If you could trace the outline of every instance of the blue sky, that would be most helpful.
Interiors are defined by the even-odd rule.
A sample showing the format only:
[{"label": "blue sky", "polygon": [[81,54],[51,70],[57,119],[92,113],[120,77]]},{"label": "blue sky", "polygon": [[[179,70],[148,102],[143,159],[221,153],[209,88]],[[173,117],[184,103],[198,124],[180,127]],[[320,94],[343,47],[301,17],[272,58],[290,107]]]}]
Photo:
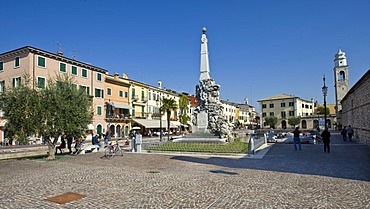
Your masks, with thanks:
[{"label": "blue sky", "polygon": [[201,27],[206,27],[209,44],[211,77],[221,86],[220,99],[241,103],[247,96],[252,105],[258,107],[257,100],[283,93],[297,96],[308,100],[312,98],[322,103],[323,99],[321,89],[323,85],[322,76],[326,74],[328,90],[328,103],[334,103],[333,58],[339,47],[346,53],[349,65],[349,77],[351,87],[370,67],[370,1],[366,0],[343,1],[339,0],[284,0],[280,1],[254,0],[182,0],[172,1],[156,0],[115,1],[81,0],[48,1],[40,0],[20,0],[4,2],[0,10],[2,17],[2,30],[0,34],[0,53],[28,45],[55,53],[60,43],[65,56],[70,57],[75,56],[79,60],[106,69],[112,74],[116,72],[121,75],[125,73],[132,79],[156,86],[158,79],[162,81],[164,87],[194,94],[199,77]]}]

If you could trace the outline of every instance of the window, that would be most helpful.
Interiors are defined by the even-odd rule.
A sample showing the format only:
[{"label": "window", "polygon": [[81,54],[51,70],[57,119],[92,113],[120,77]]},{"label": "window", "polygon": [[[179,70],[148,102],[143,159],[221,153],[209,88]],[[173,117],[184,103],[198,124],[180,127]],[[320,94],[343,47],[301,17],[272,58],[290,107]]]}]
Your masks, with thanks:
[{"label": "window", "polygon": [[81,69],[82,73],[81,71],[82,77],[87,78],[88,77],[87,74],[87,70],[83,68]]},{"label": "window", "polygon": [[306,104],[305,107],[307,110],[309,107],[309,105]]},{"label": "window", "polygon": [[125,92],[125,98],[128,98],[128,92]]},{"label": "window", "polygon": [[151,95],[152,95],[150,91],[149,90],[148,96],[148,100],[151,100]]},{"label": "window", "polygon": [[289,111],[289,116],[294,116],[294,111]]},{"label": "window", "polygon": [[284,118],[286,118],[286,112],[284,111],[281,112],[281,117]]},{"label": "window", "polygon": [[132,97],[130,98],[134,99],[135,97],[135,88],[133,88],[132,91]]},{"label": "window", "polygon": [[5,80],[1,80],[3,81],[0,81],[0,93],[4,92],[5,88]]},{"label": "window", "polygon": [[97,115],[100,115],[98,116],[102,115],[102,107],[101,106],[97,106]]},{"label": "window", "polygon": [[123,91],[120,90],[119,93],[119,97],[121,97],[122,99],[123,95]]},{"label": "window", "polygon": [[44,89],[45,87],[45,80],[47,80],[43,77],[37,77],[37,87],[40,88]]},{"label": "window", "polygon": [[302,104],[302,108],[304,108],[304,104]]},{"label": "window", "polygon": [[266,104],[262,104],[262,108],[266,108]]},{"label": "window", "polygon": [[0,71],[3,71],[4,70],[3,65],[3,61],[0,61]]},{"label": "window", "polygon": [[86,86],[80,85],[80,90],[81,92],[85,91],[86,95],[90,95],[90,87]]},{"label": "window", "polygon": [[15,57],[14,62],[14,68],[18,68],[20,65],[20,57]]},{"label": "window", "polygon": [[145,108],[146,107],[142,106],[141,116],[144,117]]},{"label": "window", "polygon": [[45,57],[39,56],[38,55],[38,60],[37,64],[40,68],[41,67],[45,68],[46,66],[46,62]]},{"label": "window", "polygon": [[105,92],[101,89],[99,89],[95,88],[95,97],[100,98],[104,98],[103,94],[104,95],[103,93]]},{"label": "window", "polygon": [[18,78],[13,78],[13,88],[18,87],[21,83],[21,77],[16,77]]},{"label": "window", "polygon": [[285,107],[285,102],[283,102],[282,104],[281,102],[281,107]]},{"label": "window", "polygon": [[65,74],[66,70],[66,64],[61,62],[60,63],[60,67],[59,65],[60,70],[59,68],[60,72],[64,72]]},{"label": "window", "polygon": [[71,66],[71,74],[73,75],[77,75],[77,67],[75,66]]},{"label": "window", "polygon": [[133,103],[132,108],[132,116],[135,116],[135,105]]},{"label": "window", "polygon": [[144,90],[142,90],[141,95],[141,100],[144,101]]},{"label": "window", "polygon": [[97,73],[97,81],[102,81],[102,77],[101,73]]},{"label": "window", "polygon": [[270,112],[270,116],[274,116],[274,112]]},{"label": "window", "polygon": [[77,90],[77,86],[79,85],[73,83],[72,85],[72,89]]},{"label": "window", "polygon": [[312,109],[312,105],[310,105],[310,109]]},{"label": "window", "polygon": [[112,95],[111,88],[107,88],[107,95],[110,96]]},{"label": "window", "polygon": [[294,102],[289,102],[289,107],[294,107]]},{"label": "window", "polygon": [[271,108],[274,108],[274,104],[269,104],[270,109]]}]

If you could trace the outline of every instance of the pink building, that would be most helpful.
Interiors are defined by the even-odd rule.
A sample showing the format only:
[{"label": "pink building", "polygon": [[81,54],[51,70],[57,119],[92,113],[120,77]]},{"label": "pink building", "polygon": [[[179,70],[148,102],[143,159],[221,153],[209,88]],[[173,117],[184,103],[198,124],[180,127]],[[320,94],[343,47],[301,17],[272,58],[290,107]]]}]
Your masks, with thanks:
[{"label": "pink building", "polygon": [[[96,129],[99,126],[105,126],[104,105],[104,99],[105,77],[108,71],[104,69],[85,63],[72,59],[64,57],[62,52],[54,53],[49,52],[29,46],[21,48],[0,54],[0,92],[4,90],[4,88],[16,87],[22,80],[24,74],[29,74],[33,84],[33,88],[43,88],[47,84],[47,80],[59,75],[68,74],[75,78],[76,86],[85,89],[89,95],[93,96],[94,115],[92,123]],[[2,142],[4,137],[3,126],[6,122],[0,118],[0,142]]]}]

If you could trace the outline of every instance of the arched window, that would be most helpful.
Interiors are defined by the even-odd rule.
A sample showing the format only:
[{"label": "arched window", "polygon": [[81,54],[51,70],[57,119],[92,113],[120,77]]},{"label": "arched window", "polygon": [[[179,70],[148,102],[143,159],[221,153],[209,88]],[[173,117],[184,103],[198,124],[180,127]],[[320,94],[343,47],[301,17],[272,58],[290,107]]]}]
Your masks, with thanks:
[{"label": "arched window", "polygon": [[339,74],[339,81],[344,81],[346,79],[345,76],[345,72],[344,71],[340,71]]},{"label": "arched window", "polygon": [[306,120],[302,120],[302,129],[307,129],[307,121]]}]

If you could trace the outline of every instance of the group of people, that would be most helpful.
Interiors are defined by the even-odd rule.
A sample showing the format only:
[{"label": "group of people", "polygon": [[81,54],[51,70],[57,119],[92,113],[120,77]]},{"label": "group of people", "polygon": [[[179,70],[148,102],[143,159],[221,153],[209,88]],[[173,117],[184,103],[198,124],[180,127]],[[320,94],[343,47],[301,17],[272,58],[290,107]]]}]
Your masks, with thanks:
[{"label": "group of people", "polygon": [[352,128],[350,124],[348,127],[348,129],[345,125],[341,132],[342,138],[343,136],[343,141],[346,142],[347,140],[347,135],[350,142],[352,142],[352,139],[354,132],[353,128]]},{"label": "group of people", "polygon": [[[77,138],[75,140],[75,150],[77,150],[87,141],[91,141],[93,145],[97,145],[100,147],[97,149],[101,149],[102,148],[102,144],[100,143],[100,139],[101,137],[93,132],[89,132],[86,134],[86,138],[83,140],[81,140]],[[60,137],[61,143],[59,146],[56,146],[55,154],[57,154],[59,149],[60,154],[61,152],[62,154],[62,150],[66,148],[66,144],[69,151],[69,154],[73,154],[72,148],[73,138],[74,140],[73,136],[64,134],[63,133]],[[108,143],[110,134],[108,133],[107,133],[103,135],[104,143],[106,146]],[[67,140],[67,144],[66,142]]]},{"label": "group of people", "polygon": [[[326,126],[323,132],[322,132],[320,136],[321,136],[324,144],[324,152],[330,153],[330,141],[331,133],[329,132],[327,127]],[[298,128],[297,126],[293,132],[293,139],[294,149],[297,150],[297,144],[300,151],[302,150],[301,147],[300,135],[301,131],[299,130],[299,126]]]}]

